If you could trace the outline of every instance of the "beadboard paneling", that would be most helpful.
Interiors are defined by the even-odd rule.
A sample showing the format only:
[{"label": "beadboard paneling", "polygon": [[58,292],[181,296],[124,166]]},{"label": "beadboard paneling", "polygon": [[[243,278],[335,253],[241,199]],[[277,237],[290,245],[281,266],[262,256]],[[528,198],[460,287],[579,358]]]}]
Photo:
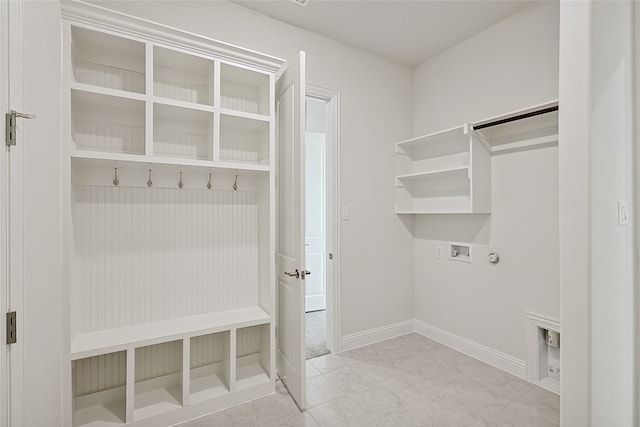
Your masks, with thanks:
[{"label": "beadboard paneling", "polygon": [[219,333],[200,336],[191,338],[190,343],[190,365],[192,369],[207,365],[221,362],[224,360],[229,358],[229,355],[224,354],[226,349],[228,349],[229,337],[229,331]]},{"label": "beadboard paneling", "polygon": [[179,340],[170,342],[138,348],[135,351],[135,378],[136,382],[171,374],[182,371],[182,341]]},{"label": "beadboard paneling", "polygon": [[71,286],[72,300],[77,302],[72,309],[72,333],[89,332],[243,307],[258,304],[258,212],[257,193],[253,191],[190,189],[114,187],[92,186],[74,186],[73,220],[75,247],[73,282]]},{"label": "beadboard paneling", "polygon": [[126,351],[97,356],[85,359],[81,359],[73,362],[73,388],[75,397],[97,392],[125,385],[126,379]]},{"label": "beadboard paneling", "polygon": [[261,342],[262,332],[262,328],[268,328],[269,325],[258,325],[250,327],[237,329],[237,350],[236,357],[242,357],[247,355],[261,353],[262,349]]}]

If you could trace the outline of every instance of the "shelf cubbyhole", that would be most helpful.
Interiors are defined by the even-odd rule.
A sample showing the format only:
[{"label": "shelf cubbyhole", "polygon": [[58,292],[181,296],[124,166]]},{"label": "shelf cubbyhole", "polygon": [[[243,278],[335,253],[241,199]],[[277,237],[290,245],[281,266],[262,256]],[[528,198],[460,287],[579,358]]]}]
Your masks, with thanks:
[{"label": "shelf cubbyhole", "polygon": [[238,117],[233,116],[221,115],[220,122],[220,158],[222,162],[240,163],[260,165],[269,165],[270,161],[269,156],[269,122]]},{"label": "shelf cubbyhole", "polygon": [[270,82],[269,75],[221,63],[220,107],[232,110],[262,115],[270,115],[270,89],[269,91]]},{"label": "shelf cubbyhole", "polygon": [[213,142],[212,134],[213,130],[213,114],[202,111],[159,104],[154,104],[154,127],[153,134],[155,155],[198,160],[212,160]]},{"label": "shelf cubbyhole", "polygon": [[230,331],[223,332],[195,337],[190,339],[190,402],[191,404],[203,401],[223,395],[229,392],[230,388]]},{"label": "shelf cubbyhole", "polygon": [[182,406],[182,340],[142,347],[135,350],[135,377],[134,420],[139,420],[171,411]]},{"label": "shelf cubbyhole", "polygon": [[143,43],[111,35],[74,26],[71,30],[72,46],[72,67],[73,77],[76,82],[113,89],[137,93],[145,93],[145,47]]},{"label": "shelf cubbyhole", "polygon": [[145,106],[144,102],[117,97],[73,90],[71,94],[71,128],[73,148],[77,150],[82,150],[129,154],[145,154]]},{"label": "shelf cubbyhole", "polygon": [[236,385],[237,389],[249,388],[270,381],[270,324],[264,324],[255,326],[237,329],[236,346]]},{"label": "shelf cubbyhole", "polygon": [[213,106],[214,61],[159,47],[154,47],[154,61],[153,88],[155,96],[181,101]]},{"label": "shelf cubbyhole", "polygon": [[93,425],[122,425],[126,418],[126,351],[113,353],[72,361],[73,416],[73,427]]},{"label": "shelf cubbyhole", "polygon": [[459,197],[464,196],[469,197],[470,193],[470,181],[468,177],[468,168],[461,168],[452,170],[434,173],[428,173],[412,175],[404,177],[398,177],[399,186],[404,188],[415,198],[422,199],[448,197]]}]

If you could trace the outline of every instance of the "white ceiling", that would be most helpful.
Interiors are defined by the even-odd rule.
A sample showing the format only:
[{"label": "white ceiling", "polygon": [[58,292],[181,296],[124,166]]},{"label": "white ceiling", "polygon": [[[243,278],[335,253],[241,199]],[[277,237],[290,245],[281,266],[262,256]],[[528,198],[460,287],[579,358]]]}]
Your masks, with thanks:
[{"label": "white ceiling", "polygon": [[432,0],[311,0],[304,8],[289,0],[231,0],[235,3],[267,15],[284,22],[369,51],[401,63],[414,66],[498,22],[533,3],[527,0],[442,0],[438,1]]}]

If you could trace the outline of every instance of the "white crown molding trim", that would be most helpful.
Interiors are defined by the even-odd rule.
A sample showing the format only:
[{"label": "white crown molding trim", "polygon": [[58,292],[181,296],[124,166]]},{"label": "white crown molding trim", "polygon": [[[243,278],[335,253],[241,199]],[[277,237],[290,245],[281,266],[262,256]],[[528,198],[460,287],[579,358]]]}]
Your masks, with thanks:
[{"label": "white crown molding trim", "polygon": [[272,73],[280,69],[287,62],[282,59],[238,46],[188,32],[98,6],[86,3],[82,1],[61,1],[61,16],[68,21],[83,26],[88,26],[112,33],[123,34],[142,41],[157,42],[181,49],[186,49],[207,57],[213,56],[260,69]]},{"label": "white crown molding trim", "polygon": [[448,332],[416,319],[415,322],[415,331],[419,334],[471,357],[476,359],[521,378],[525,379],[525,362],[516,358]]},{"label": "white crown molding trim", "polygon": [[407,321],[401,322],[361,332],[347,335],[340,338],[340,352],[346,351],[371,344],[411,333],[415,331],[414,320],[409,320]]}]

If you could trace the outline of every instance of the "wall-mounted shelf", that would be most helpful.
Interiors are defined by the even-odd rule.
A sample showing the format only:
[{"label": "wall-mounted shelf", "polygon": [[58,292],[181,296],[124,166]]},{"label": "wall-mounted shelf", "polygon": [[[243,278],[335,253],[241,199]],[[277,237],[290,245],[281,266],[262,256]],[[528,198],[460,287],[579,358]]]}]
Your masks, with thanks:
[{"label": "wall-mounted shelf", "polygon": [[491,148],[491,154],[497,154],[525,150],[548,146],[557,145],[558,141],[558,101],[555,100],[480,121],[473,124],[474,133],[485,141]]},{"label": "wall-mounted shelf", "polygon": [[462,126],[397,143],[396,148],[399,174],[396,178],[396,213],[488,213],[490,209],[490,158],[486,145],[472,136],[469,125]]},{"label": "wall-mounted shelf", "polygon": [[491,156],[524,150],[556,145],[558,141],[558,101],[552,101],[476,122],[429,134],[397,143],[396,214],[430,214],[491,213]]}]

